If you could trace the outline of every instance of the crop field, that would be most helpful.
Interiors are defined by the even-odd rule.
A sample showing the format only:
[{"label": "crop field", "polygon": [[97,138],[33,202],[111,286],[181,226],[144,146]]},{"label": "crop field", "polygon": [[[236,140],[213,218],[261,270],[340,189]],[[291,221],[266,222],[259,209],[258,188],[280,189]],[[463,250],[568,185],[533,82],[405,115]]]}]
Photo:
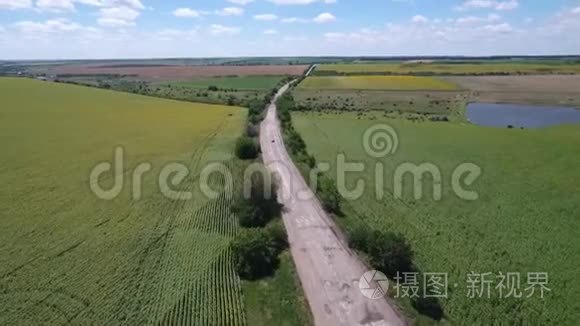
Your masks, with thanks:
[{"label": "crop field", "polygon": [[[572,325],[578,322],[580,307],[580,285],[575,281],[580,275],[577,263],[580,259],[578,230],[580,226],[579,206],[580,196],[578,162],[580,158],[580,127],[568,126],[536,130],[518,130],[487,128],[464,124],[446,123],[415,123],[404,120],[386,119],[379,115],[371,119],[361,119],[352,113],[333,115],[314,113],[293,113],[294,126],[305,140],[309,151],[320,162],[328,162],[334,167],[328,175],[334,178],[337,153],[344,153],[350,162],[363,162],[366,167],[365,173],[347,173],[347,184],[354,190],[355,180],[362,179],[367,184],[362,198],[342,203],[345,216],[336,218],[347,232],[357,226],[403,233],[414,249],[418,268],[424,272],[448,273],[448,298],[441,301],[447,319],[451,324],[464,325],[488,324],[507,325]],[[433,200],[433,178],[423,177],[423,198],[413,199],[413,180],[408,175],[403,181],[404,199],[394,199],[394,170],[404,162],[419,164],[427,162],[434,164],[441,172],[443,185],[442,200]],[[496,276],[500,273],[520,273],[523,298],[500,298],[497,279],[492,278],[491,296],[473,299],[468,298],[469,286],[467,275],[471,273],[491,273]],[[368,128],[380,123],[388,124],[396,130],[400,143],[394,154],[381,159],[371,158],[363,148],[363,135]],[[472,201],[460,200],[452,190],[451,183],[453,170],[462,162],[472,162],[482,168],[482,175],[467,189],[478,191],[479,199]],[[549,273],[549,292],[545,292],[545,299],[540,299],[539,290],[529,299],[527,276],[531,272]],[[386,194],[382,200],[376,198],[375,164],[379,161],[385,166],[383,184],[378,186]]]},{"label": "crop field", "polygon": [[59,66],[51,67],[46,74],[55,75],[111,75],[130,76],[147,81],[161,81],[182,80],[186,81],[196,77],[235,76],[296,75],[302,75],[309,65],[268,65],[246,66],[182,66],[170,65],[148,66],[112,66],[93,64],[78,65],[72,64]]},{"label": "crop field", "polygon": [[405,115],[442,116],[460,119],[465,109],[469,94],[464,92],[433,92],[383,91],[313,90],[295,89],[292,93],[299,109],[306,111],[314,111],[365,112],[374,111],[389,114]]},{"label": "crop field", "polygon": [[328,76],[320,77],[316,76],[306,78],[298,87],[298,89],[316,89],[339,90],[406,90],[411,91],[420,90],[443,91],[457,90],[458,86],[451,82],[428,77],[402,76],[358,76],[340,77]]},{"label": "crop field", "polygon": [[518,62],[469,62],[463,63],[459,62],[455,63],[422,62],[384,63],[372,64],[368,63],[350,64],[323,64],[318,66],[314,75],[351,74],[389,74],[393,75],[408,74],[463,75],[507,74],[528,74],[532,75],[543,74],[575,74],[580,73],[580,63],[569,63],[565,64],[545,62]]},{"label": "crop field", "polygon": [[552,75],[548,76],[481,76],[441,77],[471,91],[471,95],[472,101],[482,102],[551,105],[580,106],[580,75]]},{"label": "crop field", "polygon": [[[178,324],[201,325],[246,325],[246,317],[241,285],[230,258],[229,243],[238,230],[237,220],[229,210],[231,196],[225,191],[217,199],[208,199],[202,195],[196,183],[201,169],[206,162],[222,161],[237,172],[243,167],[232,158],[234,140],[242,133],[246,112],[241,108],[170,101],[97,89],[23,79],[0,79],[0,138],[2,149],[0,162],[0,325],[28,324]],[[104,161],[112,162],[116,146],[124,147],[124,187],[119,196],[109,201],[98,199],[89,189],[89,175],[95,165]],[[186,201],[171,201],[161,194],[157,181],[161,167],[170,162],[181,162],[192,172],[176,189],[193,192],[193,199]],[[142,176],[142,199],[132,199],[133,172],[137,164],[149,162],[153,168]],[[103,188],[113,184],[113,174],[102,175]],[[211,183],[220,190],[223,183],[216,178]]]},{"label": "crop field", "polygon": [[224,77],[202,78],[196,78],[191,80],[169,83],[163,83],[175,86],[189,87],[199,89],[204,89],[214,85],[219,88],[230,89],[255,90],[269,90],[275,87],[284,77],[280,76],[236,76],[234,77]]}]

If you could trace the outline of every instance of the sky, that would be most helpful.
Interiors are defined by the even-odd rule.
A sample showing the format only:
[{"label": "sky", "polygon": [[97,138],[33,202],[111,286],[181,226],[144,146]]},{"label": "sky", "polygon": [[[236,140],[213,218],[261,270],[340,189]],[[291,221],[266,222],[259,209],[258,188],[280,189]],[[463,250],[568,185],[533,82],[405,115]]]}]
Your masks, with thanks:
[{"label": "sky", "polygon": [[347,56],[518,55],[580,54],[580,0],[210,0],[0,0],[0,60],[141,58],[266,56]]}]

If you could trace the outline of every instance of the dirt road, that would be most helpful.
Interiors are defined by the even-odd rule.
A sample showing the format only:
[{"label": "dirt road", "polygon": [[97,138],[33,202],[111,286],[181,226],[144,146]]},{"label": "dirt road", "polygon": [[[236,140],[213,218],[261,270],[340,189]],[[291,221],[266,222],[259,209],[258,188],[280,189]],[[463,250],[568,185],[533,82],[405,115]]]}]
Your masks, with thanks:
[{"label": "dirt road", "polygon": [[[404,319],[383,299],[373,300],[363,297],[358,285],[360,277],[368,270],[343,241],[335,224],[322,208],[318,200],[314,196],[289,156],[284,145],[276,112],[276,105],[270,104],[267,115],[261,126],[260,139],[264,162],[274,174],[278,176],[280,201],[284,206],[283,219],[288,233],[291,251],[304,291],[314,317],[315,326],[357,325],[405,325]],[[276,98],[288,90],[288,85],[280,90]]]}]

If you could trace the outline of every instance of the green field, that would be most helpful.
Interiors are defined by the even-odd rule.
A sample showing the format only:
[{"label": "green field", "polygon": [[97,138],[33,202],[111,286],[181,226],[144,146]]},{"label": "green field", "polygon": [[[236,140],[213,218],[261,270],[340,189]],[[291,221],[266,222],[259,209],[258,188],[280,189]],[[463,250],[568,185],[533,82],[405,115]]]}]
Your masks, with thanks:
[{"label": "green field", "polygon": [[406,91],[366,91],[344,90],[315,90],[295,89],[292,93],[299,109],[307,111],[371,112],[371,111],[402,116],[421,118],[428,118],[434,116],[444,116],[456,120],[462,121],[468,97],[464,92],[436,92],[416,91],[412,92]]},{"label": "green field", "polygon": [[[330,162],[335,171],[337,154],[344,153],[349,161],[365,163],[366,173],[347,173],[347,183],[352,190],[355,180],[361,177],[367,184],[365,195],[357,200],[345,202],[343,206],[345,216],[337,219],[347,232],[360,225],[376,229],[403,233],[416,251],[416,263],[423,272],[449,272],[449,298],[441,302],[448,322],[459,325],[574,325],[579,319],[580,286],[576,281],[580,275],[577,263],[580,259],[578,231],[580,227],[580,170],[577,165],[580,158],[580,127],[568,126],[538,130],[517,130],[486,128],[471,125],[447,123],[415,123],[403,120],[385,119],[377,115],[371,119],[360,119],[354,114],[329,115],[317,113],[294,113],[293,118],[295,127],[305,140],[309,151],[320,162]],[[492,289],[491,298],[468,299],[467,275],[471,273],[521,273],[521,291],[527,288],[527,272],[548,272],[550,291],[542,301],[537,293],[531,298],[499,298],[497,290]],[[385,165],[384,185],[385,197],[379,201],[375,196],[376,179],[374,169],[376,161],[364,152],[362,144],[363,135],[366,129],[379,123],[390,124],[398,132],[399,146],[395,154],[379,160]],[[441,202],[432,200],[432,177],[423,178],[425,196],[419,200],[412,198],[413,180],[408,176],[404,180],[404,199],[398,200],[393,198],[394,170],[404,162],[435,164],[442,171],[443,195]],[[462,162],[474,162],[483,169],[483,174],[470,189],[478,191],[480,199],[473,201],[460,200],[451,190],[451,177],[455,168]]]},{"label": "green field", "polygon": [[[199,190],[197,177],[207,162],[225,162],[238,178],[244,165],[232,155],[235,140],[242,132],[247,112],[240,108],[171,101],[98,89],[30,80],[2,78],[0,82],[0,137],[2,148],[0,161],[0,325],[72,324],[77,325],[106,324],[110,325],[127,324],[247,325],[249,312],[260,309],[244,299],[244,289],[233,267],[229,246],[239,229],[237,219],[230,211],[232,197],[225,192],[215,199],[207,199]],[[116,146],[123,146],[125,151],[124,170],[125,184],[120,196],[110,201],[98,199],[89,188],[89,174],[97,163],[113,160],[113,153]],[[157,181],[161,168],[169,162],[180,162],[192,171],[185,181],[171,188],[192,191],[193,199],[185,201],[169,200],[162,195]],[[270,298],[270,307],[285,307],[299,293],[293,279],[284,275],[293,271],[291,265],[286,264],[279,277],[270,281],[292,291],[282,298]],[[138,164],[146,162],[152,164],[152,170],[144,174],[141,200],[133,200],[131,195],[133,171]],[[103,187],[112,184],[113,174],[106,174],[101,181]],[[216,178],[210,182],[217,189],[223,189],[223,182]],[[261,295],[258,288],[251,295]]]},{"label": "green field", "polygon": [[568,63],[532,62],[528,63],[520,61],[512,62],[501,62],[481,62],[451,63],[447,62],[441,63],[435,62],[413,63],[401,63],[397,62],[389,63],[370,63],[348,64],[322,64],[317,67],[315,74],[357,74],[361,73],[366,74],[434,74],[438,75],[503,74],[573,74],[580,73],[580,63]]},{"label": "green field", "polygon": [[444,91],[457,90],[458,86],[450,82],[427,77],[401,76],[361,76],[339,77],[315,77],[307,77],[298,87],[298,89],[310,89],[345,90],[406,90],[410,91],[421,90]]},{"label": "green field", "polygon": [[215,86],[219,88],[246,90],[269,90],[275,87],[284,77],[282,76],[235,76],[231,77],[223,77],[201,78],[197,78],[186,81],[179,81],[168,83],[162,83],[166,85],[184,86],[194,88],[207,88],[210,86]]}]

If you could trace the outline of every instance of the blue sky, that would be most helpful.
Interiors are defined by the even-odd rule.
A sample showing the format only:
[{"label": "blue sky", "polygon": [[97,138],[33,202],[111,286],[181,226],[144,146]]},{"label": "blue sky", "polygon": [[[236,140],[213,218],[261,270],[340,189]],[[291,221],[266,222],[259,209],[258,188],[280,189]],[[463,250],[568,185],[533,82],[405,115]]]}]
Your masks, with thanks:
[{"label": "blue sky", "polygon": [[148,58],[153,57],[256,56],[363,55],[487,55],[510,54],[580,54],[580,0],[340,0],[71,0],[0,0],[0,59]]}]

